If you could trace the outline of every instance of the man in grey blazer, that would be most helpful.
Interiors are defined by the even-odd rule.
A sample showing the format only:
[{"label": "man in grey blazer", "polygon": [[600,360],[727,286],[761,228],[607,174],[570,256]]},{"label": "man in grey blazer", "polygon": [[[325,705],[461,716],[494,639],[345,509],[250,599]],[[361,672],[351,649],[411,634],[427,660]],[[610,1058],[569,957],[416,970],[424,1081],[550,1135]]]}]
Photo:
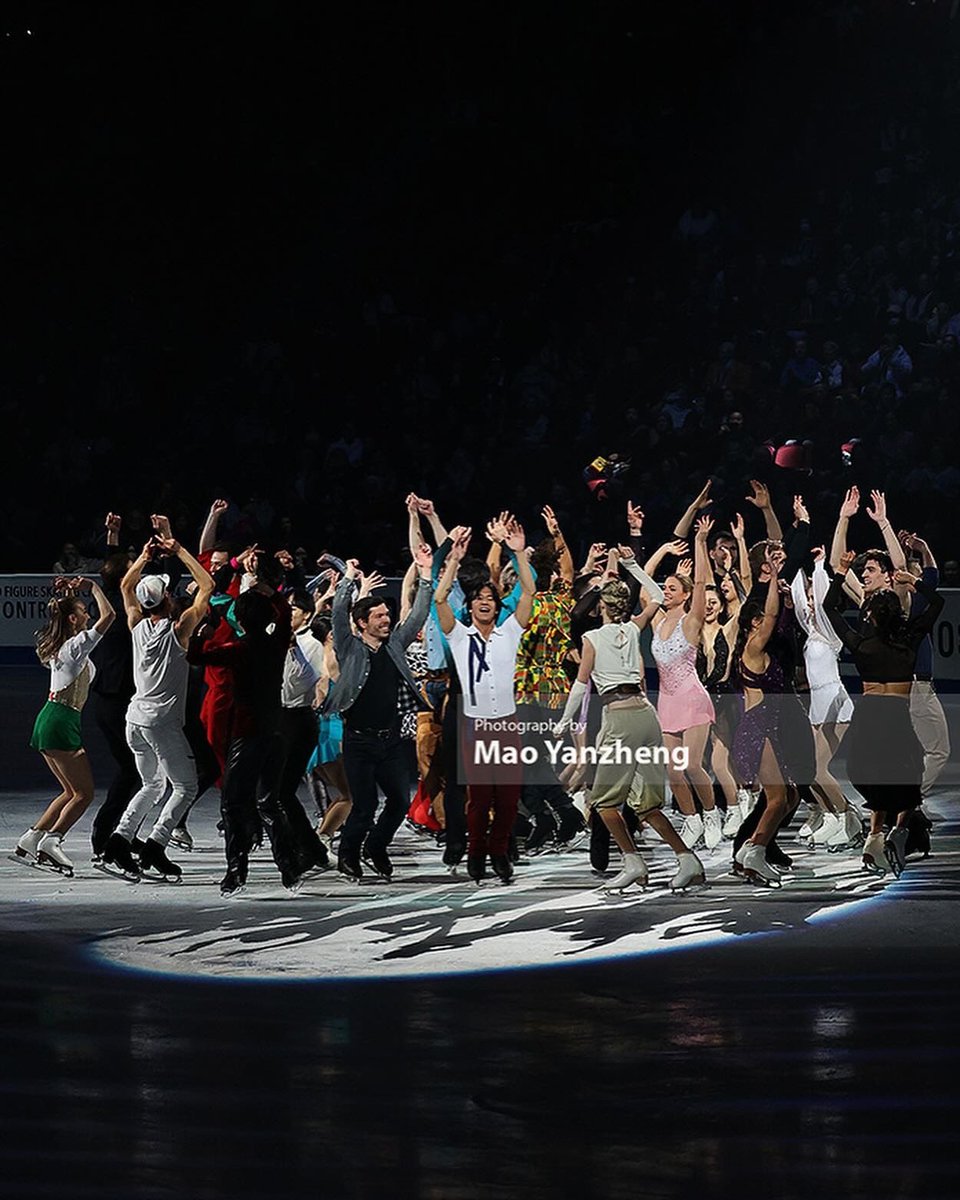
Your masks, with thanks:
[{"label": "man in grey blazer", "polygon": [[[419,579],[415,600],[407,618],[394,628],[388,605],[372,595],[351,603],[360,564],[350,559],[333,600],[332,619],[334,646],[340,673],[324,707],[324,713],[341,713],[344,722],[343,763],[354,804],[341,833],[338,868],[345,875],[356,880],[362,877],[361,856],[380,877],[390,879],[393,868],[387,850],[409,807],[408,776],[400,733],[399,695],[402,688],[411,690],[420,709],[428,708],[407,664],[405,651],[424,624],[428,614],[434,585],[431,576],[432,551],[423,543],[415,556]],[[378,788],[384,792],[384,805],[377,818]]]}]

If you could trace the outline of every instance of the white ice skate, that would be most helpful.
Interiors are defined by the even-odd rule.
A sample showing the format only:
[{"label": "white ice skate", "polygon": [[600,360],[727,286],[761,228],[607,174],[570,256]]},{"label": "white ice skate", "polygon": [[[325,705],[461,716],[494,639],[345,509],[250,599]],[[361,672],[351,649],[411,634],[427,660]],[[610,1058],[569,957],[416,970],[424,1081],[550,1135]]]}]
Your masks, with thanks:
[{"label": "white ice skate", "polygon": [[675,876],[670,881],[670,889],[674,892],[683,891],[688,888],[704,886],[706,882],[704,868],[698,857],[693,852],[686,852],[678,855],[678,870]]},{"label": "white ice skate", "polygon": [[721,843],[723,836],[723,828],[721,814],[717,807],[709,810],[705,810],[702,816],[704,845],[707,850],[713,850]]},{"label": "white ice skate", "polygon": [[862,860],[863,867],[872,874],[881,875],[886,874],[887,865],[884,853],[884,836],[882,832],[868,834],[863,845]]},{"label": "white ice skate", "polygon": [[36,862],[38,845],[45,835],[45,831],[30,828],[21,836],[16,845],[14,852],[10,857],[14,862],[26,862],[32,864]]},{"label": "white ice skate", "polygon": [[44,833],[37,847],[37,865],[53,870],[69,877],[74,875],[74,869],[72,862],[62,849],[63,834]]},{"label": "white ice skate", "polygon": [[780,887],[782,882],[780,872],[767,859],[765,846],[749,842],[743,844],[735,857],[737,862],[743,869],[743,873],[750,882],[767,887]]},{"label": "white ice skate", "polygon": [[827,846],[829,842],[843,827],[841,817],[831,812],[824,812],[822,821],[814,831],[811,840],[813,847],[818,848]]},{"label": "white ice skate", "polygon": [[821,808],[817,807],[812,807],[808,809],[807,817],[799,829],[797,835],[802,840],[811,839],[819,828],[823,825],[825,814]]},{"label": "white ice skate", "polygon": [[838,828],[828,839],[826,844],[829,852],[836,853],[846,849],[862,845],[864,840],[862,821],[859,815],[851,806],[838,817]]},{"label": "white ice skate", "polygon": [[722,838],[729,840],[733,839],[743,823],[744,816],[741,805],[738,800],[738,803],[728,805],[722,831]]},{"label": "white ice skate", "polygon": [[648,880],[648,869],[640,853],[625,853],[623,857],[623,866],[619,874],[603,886],[602,891],[606,893],[621,893],[631,885],[635,883],[642,889],[646,887]]},{"label": "white ice skate", "polygon": [[680,838],[691,852],[703,837],[704,829],[704,821],[699,813],[685,815],[679,832]]}]

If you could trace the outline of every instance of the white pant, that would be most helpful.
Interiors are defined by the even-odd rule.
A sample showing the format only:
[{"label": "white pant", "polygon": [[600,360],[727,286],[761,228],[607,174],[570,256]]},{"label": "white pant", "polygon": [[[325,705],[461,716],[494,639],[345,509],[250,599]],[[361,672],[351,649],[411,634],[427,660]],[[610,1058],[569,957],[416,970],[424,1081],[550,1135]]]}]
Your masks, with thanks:
[{"label": "white pant", "polygon": [[936,780],[949,758],[950,746],[948,727],[944,711],[931,681],[913,680],[910,696],[910,711],[913,728],[924,750],[924,769],[921,790],[922,796],[927,796],[931,791]]},{"label": "white pant", "polygon": [[134,756],[143,785],[129,802],[115,830],[129,841],[135,836],[150,810],[160,803],[170,784],[170,793],[148,837],[165,847],[184,812],[196,793],[197,777],[194,755],[180,725],[174,722],[148,727],[126,723],[126,740]]}]

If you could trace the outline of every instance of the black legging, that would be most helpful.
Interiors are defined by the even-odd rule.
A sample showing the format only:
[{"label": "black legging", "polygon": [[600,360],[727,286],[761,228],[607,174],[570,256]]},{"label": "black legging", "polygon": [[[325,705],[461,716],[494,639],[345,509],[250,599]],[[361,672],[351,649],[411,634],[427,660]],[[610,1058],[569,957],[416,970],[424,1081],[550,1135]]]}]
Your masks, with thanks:
[{"label": "black legging", "polygon": [[108,839],[115,829],[132,796],[140,789],[141,781],[133,755],[126,741],[125,728],[129,695],[101,694],[93,692],[93,704],[95,721],[117,766],[104,800],[94,816],[91,834],[92,849],[95,855],[101,855]]},{"label": "black legging", "polygon": [[299,800],[288,806],[276,793],[283,762],[283,740],[277,728],[249,736],[233,738],[229,744],[221,801],[227,868],[245,879],[249,854],[258,839],[261,824],[269,839],[273,857],[285,885],[291,884],[310,868],[326,861],[326,854]]}]

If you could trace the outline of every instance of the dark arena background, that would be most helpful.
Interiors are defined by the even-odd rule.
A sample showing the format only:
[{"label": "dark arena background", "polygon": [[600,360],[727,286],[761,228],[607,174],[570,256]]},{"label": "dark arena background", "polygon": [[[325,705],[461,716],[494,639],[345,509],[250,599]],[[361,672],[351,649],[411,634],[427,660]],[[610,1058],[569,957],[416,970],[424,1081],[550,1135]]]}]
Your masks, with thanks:
[{"label": "dark arena background", "polygon": [[[12,1197],[344,1197],[348,1200],[597,1197],[953,1200],[957,1193],[958,771],[960,648],[960,5],[954,0],[512,4],[7,3],[1,12],[0,397],[4,518],[0,523],[0,942],[4,1044],[0,1104],[4,1184]],[[512,511],[536,545],[551,507],[579,569],[593,544],[627,541],[626,501],[640,505],[648,554],[664,541],[709,480],[707,510],[725,527],[742,514],[749,544],[766,536],[755,480],[788,530],[802,495],[814,546],[828,549],[848,489],[860,489],[850,548],[879,545],[870,493],[882,492],[893,529],[923,538],[937,564],[945,608],[933,631],[933,673],[954,747],[923,807],[932,824],[930,856],[911,855],[902,876],[865,873],[857,847],[833,854],[801,834],[801,812],[781,837],[795,869],[783,888],[754,888],[733,871],[730,840],[703,852],[707,887],[672,893],[672,855],[645,833],[650,886],[608,896],[591,873],[586,841],[520,857],[511,887],[447,873],[435,838],[405,822],[393,842],[394,879],[317,874],[295,892],[282,887],[266,845],[252,856],[248,891],[225,899],[217,789],[197,803],[180,884],[112,879],[91,866],[90,825],[115,768],[90,711],[82,718],[97,794],[68,841],[73,876],[35,869],[14,854],[17,840],[53,797],[51,773],[27,743],[49,682],[32,649],[54,575],[96,577],[107,551],[105,517],[120,516],[119,545],[138,555],[159,512],[194,553],[213,501],[226,500],[219,533],[232,547],[284,551],[307,577],[325,552],[385,576],[392,603],[409,563],[407,494],[430,498],[445,526],[470,525],[480,559],[488,520]],[[847,655],[840,669],[853,694],[859,682]],[[842,751],[834,773],[850,794]]]}]

